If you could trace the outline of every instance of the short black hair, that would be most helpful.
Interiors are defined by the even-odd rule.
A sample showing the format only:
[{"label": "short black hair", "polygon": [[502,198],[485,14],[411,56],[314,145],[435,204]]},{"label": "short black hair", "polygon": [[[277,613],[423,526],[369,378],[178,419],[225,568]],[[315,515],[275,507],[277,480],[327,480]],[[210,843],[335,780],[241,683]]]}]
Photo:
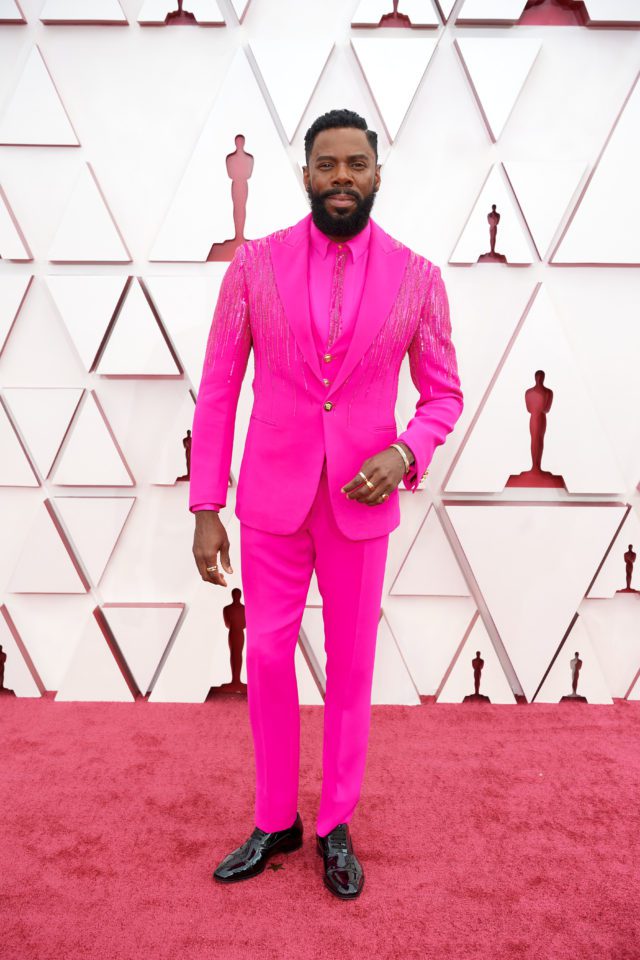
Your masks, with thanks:
[{"label": "short black hair", "polygon": [[363,130],[372,149],[377,163],[378,157],[377,145],[378,137],[375,131],[368,129],[366,120],[354,111],[347,109],[334,109],[318,117],[312,124],[307,131],[304,139],[306,164],[308,164],[315,139],[318,133],[327,129],[342,127],[353,127]]}]

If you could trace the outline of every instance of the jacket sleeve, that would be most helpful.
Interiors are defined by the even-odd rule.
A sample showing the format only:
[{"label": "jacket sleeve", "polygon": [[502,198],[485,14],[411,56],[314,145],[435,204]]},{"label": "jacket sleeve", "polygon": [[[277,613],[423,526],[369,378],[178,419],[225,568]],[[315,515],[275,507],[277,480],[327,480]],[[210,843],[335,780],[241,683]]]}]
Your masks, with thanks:
[{"label": "jacket sleeve", "polygon": [[246,245],[242,244],[237,249],[223,278],[209,333],[192,426],[192,439],[190,461],[189,508],[193,513],[196,506],[206,504],[226,505],[234,436],[236,412],[240,389],[247,365],[252,342],[249,318],[249,309],[245,270]]},{"label": "jacket sleeve", "polygon": [[451,339],[451,326],[448,299],[440,268],[433,264],[429,279],[429,285],[417,329],[408,349],[411,378],[419,393],[415,414],[397,439],[405,442],[413,452],[415,460],[402,479],[405,488],[414,492],[429,466],[436,447],[444,442],[463,410],[463,394],[461,390],[455,349]]}]

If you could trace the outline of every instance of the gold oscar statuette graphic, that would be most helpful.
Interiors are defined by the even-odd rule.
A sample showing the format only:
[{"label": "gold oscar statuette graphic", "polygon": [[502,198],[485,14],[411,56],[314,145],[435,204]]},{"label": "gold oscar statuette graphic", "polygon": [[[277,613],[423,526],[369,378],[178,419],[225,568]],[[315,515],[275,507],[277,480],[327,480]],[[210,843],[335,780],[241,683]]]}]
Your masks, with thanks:
[{"label": "gold oscar statuette graphic", "polygon": [[589,17],[584,0],[529,0],[518,22],[520,25],[584,26],[589,23]]},{"label": "gold oscar statuette graphic", "polygon": [[190,481],[190,469],[191,447],[192,441],[191,430],[187,428],[186,434],[182,441],[184,449],[186,462],[186,474],[176,477],[176,482],[181,481]]},{"label": "gold oscar statuette graphic", "polygon": [[570,664],[572,679],[572,692],[569,694],[562,697],[560,702],[566,702],[570,701],[577,702],[587,702],[586,697],[582,696],[577,693],[577,689],[579,673],[583,663],[579,656],[579,652],[576,650],[574,658],[571,659]]},{"label": "gold oscar statuette graphic", "polygon": [[171,11],[168,13],[165,19],[165,23],[172,26],[176,25],[197,24],[196,18],[194,14],[183,9],[183,0],[177,0],[178,7],[177,10]]},{"label": "gold oscar statuette graphic", "polygon": [[11,689],[4,688],[4,674],[7,655],[0,644],[0,696],[16,696],[15,692]]},{"label": "gold oscar statuette graphic", "polygon": [[500,215],[496,209],[496,204],[492,204],[491,211],[487,216],[489,225],[490,251],[479,256],[477,262],[482,263],[490,262],[495,263],[506,263],[507,259],[505,255],[495,251],[498,225],[500,220]]},{"label": "gold oscar statuette graphic", "polygon": [[626,587],[616,590],[616,593],[631,593],[638,594],[640,591],[631,587],[634,565],[636,558],[636,553],[633,549],[633,544],[628,544],[628,550],[624,553],[623,557],[625,564],[625,569]]},{"label": "gold oscar statuette graphic", "polygon": [[228,640],[230,653],[231,681],[222,684],[210,689],[207,700],[219,694],[247,694],[247,685],[240,678],[244,645],[244,632],[246,627],[245,606],[240,600],[241,594],[240,588],[236,587],[231,590],[232,602],[223,608],[223,616],[225,625],[228,629]]},{"label": "gold oscar statuette graphic", "polygon": [[510,476],[507,481],[505,487],[553,488],[565,488],[563,477],[542,469],[541,465],[547,421],[547,417],[553,402],[553,391],[544,385],[545,372],[539,369],[535,373],[535,385],[527,389],[524,396],[526,408],[529,413],[530,445],[532,465],[530,469]]},{"label": "gold oscar statuette graphic", "polygon": [[480,684],[482,671],[485,661],[481,658],[481,653],[478,649],[475,656],[471,662],[473,668],[474,678],[474,693],[463,697],[463,703],[468,702],[490,702],[490,698],[480,693]]},{"label": "gold oscar statuette graphic", "polygon": [[235,138],[236,150],[226,156],[227,173],[231,181],[231,192],[233,203],[234,237],[212,246],[206,261],[222,262],[231,261],[236,249],[246,239],[244,235],[249,188],[248,181],[253,173],[254,156],[244,150],[245,136],[239,133]]}]

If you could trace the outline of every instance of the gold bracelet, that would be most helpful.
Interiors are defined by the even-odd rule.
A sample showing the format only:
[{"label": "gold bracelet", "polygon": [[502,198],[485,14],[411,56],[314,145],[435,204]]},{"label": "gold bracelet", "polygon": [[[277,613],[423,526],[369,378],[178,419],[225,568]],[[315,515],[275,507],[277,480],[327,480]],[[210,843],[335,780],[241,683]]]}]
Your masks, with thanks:
[{"label": "gold bracelet", "polygon": [[403,448],[399,444],[393,443],[389,445],[399,451],[404,461],[406,467],[404,472],[405,474],[409,472],[411,465]]}]

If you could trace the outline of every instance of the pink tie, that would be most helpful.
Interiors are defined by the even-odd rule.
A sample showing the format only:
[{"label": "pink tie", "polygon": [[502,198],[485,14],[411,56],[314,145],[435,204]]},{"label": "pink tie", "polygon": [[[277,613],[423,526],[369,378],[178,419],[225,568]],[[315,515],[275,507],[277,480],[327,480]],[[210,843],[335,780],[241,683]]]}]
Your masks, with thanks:
[{"label": "pink tie", "polygon": [[329,332],[328,336],[327,349],[329,349],[338,338],[341,332],[341,322],[345,268],[347,253],[346,245],[337,248],[331,288],[329,318]]}]

